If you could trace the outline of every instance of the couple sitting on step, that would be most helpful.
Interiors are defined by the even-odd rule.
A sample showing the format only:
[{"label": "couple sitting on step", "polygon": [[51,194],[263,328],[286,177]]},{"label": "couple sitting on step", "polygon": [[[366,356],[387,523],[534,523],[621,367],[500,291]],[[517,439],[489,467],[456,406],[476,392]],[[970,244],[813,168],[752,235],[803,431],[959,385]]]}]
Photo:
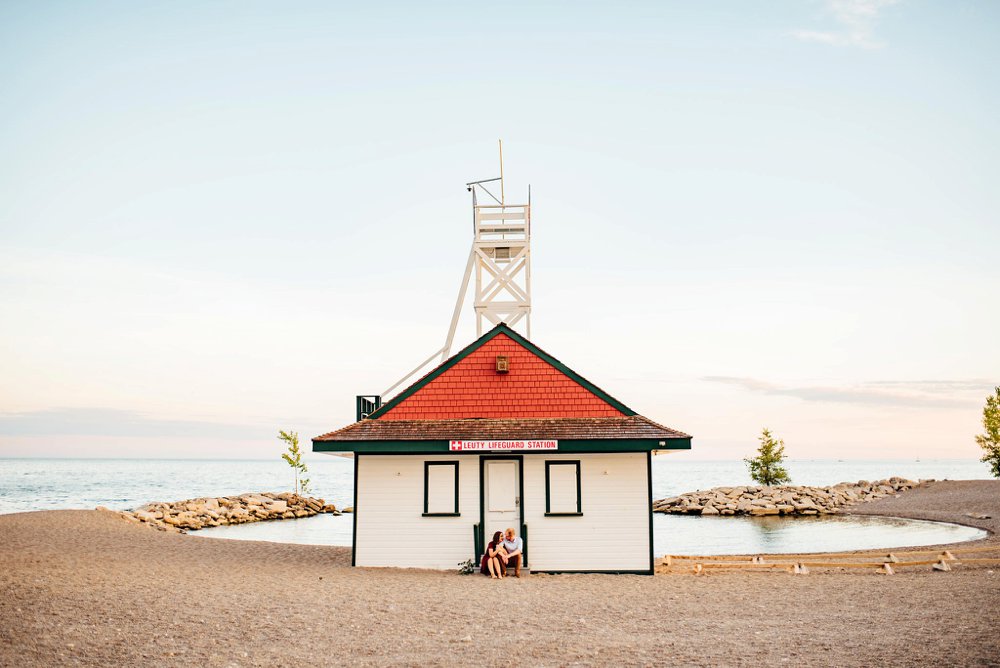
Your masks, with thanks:
[{"label": "couple sitting on step", "polygon": [[520,573],[523,550],[523,542],[521,538],[517,537],[513,528],[507,528],[505,532],[496,531],[493,538],[487,547],[481,561],[481,573],[490,575],[493,579],[501,579],[505,577],[508,565],[512,564],[515,569],[515,577],[520,577]]}]

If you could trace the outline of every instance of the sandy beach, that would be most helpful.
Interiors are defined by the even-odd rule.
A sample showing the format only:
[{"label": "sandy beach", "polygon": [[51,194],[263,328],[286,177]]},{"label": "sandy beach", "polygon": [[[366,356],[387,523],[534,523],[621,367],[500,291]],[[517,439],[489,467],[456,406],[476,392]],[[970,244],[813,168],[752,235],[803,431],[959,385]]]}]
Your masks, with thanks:
[{"label": "sandy beach", "polygon": [[[116,513],[100,511],[51,511],[0,516],[0,666],[173,666],[452,665],[498,661],[545,665],[1000,665],[1000,567],[963,565],[949,573],[909,570],[890,577],[858,572],[821,572],[802,577],[776,573],[732,573],[697,576],[536,575],[501,582],[447,571],[350,569],[350,550],[345,548],[221,540],[160,532],[126,522]],[[941,482],[860,507],[857,512],[959,522],[990,530],[990,537],[977,543],[996,542],[1000,523],[1000,481]],[[965,513],[990,515],[991,519],[975,520]]]}]

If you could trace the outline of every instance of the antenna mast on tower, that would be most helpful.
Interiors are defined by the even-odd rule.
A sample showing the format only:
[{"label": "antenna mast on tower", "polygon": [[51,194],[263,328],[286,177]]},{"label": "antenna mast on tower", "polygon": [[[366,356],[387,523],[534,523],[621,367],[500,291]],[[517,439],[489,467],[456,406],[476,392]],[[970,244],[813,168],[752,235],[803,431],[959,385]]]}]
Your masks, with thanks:
[{"label": "antenna mast on tower", "polygon": [[[530,339],[531,284],[530,265],[530,221],[531,194],[529,185],[527,204],[506,204],[505,197],[502,144],[499,140],[500,177],[466,183],[467,190],[472,193],[473,223],[473,241],[445,344],[412,371],[378,396],[377,403],[439,356],[442,362],[450,356],[459,319],[471,278],[475,273],[475,290],[473,306],[476,316],[477,337],[483,335],[484,325],[492,326],[503,322],[512,327],[523,323],[526,337]],[[489,189],[499,187],[499,198]],[[363,412],[359,409],[359,420]]]},{"label": "antenna mast on tower", "polygon": [[[499,141],[500,177],[465,184],[472,195],[474,240],[442,359],[448,358],[460,310],[471,274],[475,272],[476,281],[474,308],[476,314],[477,336],[482,336],[484,324],[493,325],[503,322],[512,327],[523,320],[526,336],[530,338],[530,187],[527,204],[506,204],[505,197],[502,145]],[[500,199],[486,185],[499,181]],[[490,197],[480,204],[480,194]]]}]

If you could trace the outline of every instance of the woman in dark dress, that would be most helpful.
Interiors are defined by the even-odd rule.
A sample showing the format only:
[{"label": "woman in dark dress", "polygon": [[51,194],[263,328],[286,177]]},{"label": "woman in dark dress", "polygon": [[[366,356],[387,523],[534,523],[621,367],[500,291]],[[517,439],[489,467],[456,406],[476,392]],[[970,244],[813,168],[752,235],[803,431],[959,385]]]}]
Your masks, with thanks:
[{"label": "woman in dark dress", "polygon": [[481,573],[485,575],[488,574],[494,579],[501,579],[505,577],[506,563],[506,551],[502,545],[503,537],[502,532],[498,531],[494,535],[492,540],[488,545],[481,561]]}]

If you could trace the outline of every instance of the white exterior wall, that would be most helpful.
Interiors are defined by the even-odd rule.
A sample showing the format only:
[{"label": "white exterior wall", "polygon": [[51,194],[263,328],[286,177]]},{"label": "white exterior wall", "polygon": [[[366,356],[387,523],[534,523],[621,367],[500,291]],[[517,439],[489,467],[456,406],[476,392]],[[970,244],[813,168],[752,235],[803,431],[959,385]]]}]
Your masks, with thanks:
[{"label": "white exterior wall", "polygon": [[[606,454],[533,454],[524,456],[524,521],[528,528],[528,565],[532,571],[599,571],[603,570],[646,571],[650,568],[649,496],[647,473],[647,454],[642,452]],[[580,460],[582,516],[545,517],[545,460]]]},{"label": "white exterior wall", "polygon": [[[479,522],[479,458],[474,456],[459,456],[369,455],[365,454],[358,457],[355,566],[385,566],[442,569],[457,569],[457,564],[470,558],[473,552],[473,526]],[[452,461],[459,460],[459,517],[423,517],[424,461]]]},{"label": "white exterior wall", "polygon": [[[646,453],[590,454],[531,453],[523,455],[523,521],[528,527],[528,566],[535,571],[647,571],[649,567],[649,498]],[[357,566],[415,567],[452,570],[473,554],[473,526],[480,522],[479,455],[366,455],[358,456],[355,561]],[[545,517],[545,464],[547,460],[580,460],[582,516]],[[459,461],[459,517],[423,517],[424,461]]]}]

